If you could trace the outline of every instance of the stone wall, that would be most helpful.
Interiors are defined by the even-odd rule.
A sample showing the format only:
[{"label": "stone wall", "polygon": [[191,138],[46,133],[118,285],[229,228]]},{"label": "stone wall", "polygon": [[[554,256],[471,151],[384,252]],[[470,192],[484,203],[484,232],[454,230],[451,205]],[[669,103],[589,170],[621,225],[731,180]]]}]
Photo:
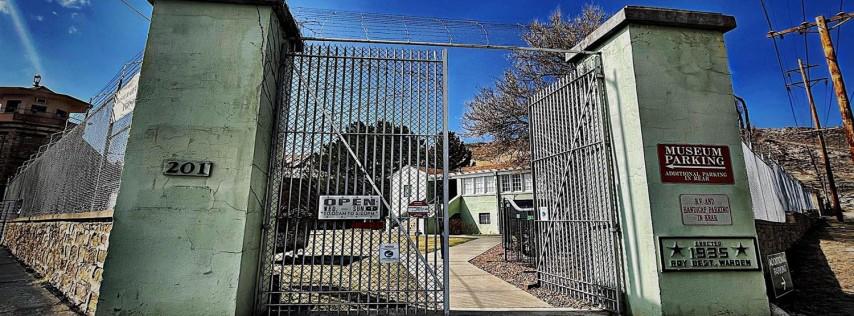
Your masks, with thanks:
[{"label": "stone wall", "polygon": [[817,220],[817,218],[800,213],[787,213],[786,222],[782,223],[760,220],[756,220],[756,228],[760,251],[763,263],[768,255],[785,251],[800,239],[813,225]]},{"label": "stone wall", "polygon": [[88,315],[94,315],[97,303],[112,222],[108,219],[88,219],[37,221],[17,220],[6,224],[2,245],[10,250],[12,254],[42,277],[65,296],[78,309]]}]

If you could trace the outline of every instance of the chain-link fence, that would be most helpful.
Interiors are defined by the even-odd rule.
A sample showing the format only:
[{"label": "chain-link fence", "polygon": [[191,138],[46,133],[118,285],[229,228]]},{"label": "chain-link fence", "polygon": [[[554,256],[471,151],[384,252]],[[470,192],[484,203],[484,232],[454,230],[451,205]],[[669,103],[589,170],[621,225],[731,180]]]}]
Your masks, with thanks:
[{"label": "chain-link fence", "polygon": [[135,97],[140,61],[139,55],[135,60],[125,65],[120,73],[93,99],[94,107],[74,126],[50,137],[49,143],[44,146],[17,170],[16,175],[10,179],[4,196],[5,200],[18,201],[20,206],[17,216],[27,216],[58,213],[73,213],[113,209],[118,191],[128,134],[130,128]]}]

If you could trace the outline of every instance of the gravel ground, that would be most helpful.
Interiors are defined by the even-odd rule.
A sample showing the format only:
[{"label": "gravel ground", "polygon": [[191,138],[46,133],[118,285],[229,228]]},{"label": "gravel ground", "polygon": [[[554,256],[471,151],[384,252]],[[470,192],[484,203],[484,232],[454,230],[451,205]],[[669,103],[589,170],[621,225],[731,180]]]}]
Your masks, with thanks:
[{"label": "gravel ground", "polygon": [[511,262],[505,262],[503,259],[503,246],[499,244],[480,255],[470,260],[470,263],[487,272],[494,275],[535,296],[555,307],[578,308],[593,308],[590,305],[571,298],[558,292],[543,288],[534,288],[528,289],[528,285],[536,283],[536,275],[533,267],[526,266],[519,263]]},{"label": "gravel ground", "polygon": [[792,315],[854,315],[854,224],[849,217],[848,223],[843,224],[831,219],[826,226],[817,227],[810,232],[797,244],[787,251],[792,277],[796,290],[778,300],[777,304]]}]

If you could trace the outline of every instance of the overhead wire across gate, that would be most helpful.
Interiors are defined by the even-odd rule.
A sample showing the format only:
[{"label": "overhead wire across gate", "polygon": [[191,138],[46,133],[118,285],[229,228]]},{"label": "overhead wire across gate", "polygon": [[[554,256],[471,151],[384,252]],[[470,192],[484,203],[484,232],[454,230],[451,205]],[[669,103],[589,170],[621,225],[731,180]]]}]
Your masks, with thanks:
[{"label": "overhead wire across gate", "polygon": [[[447,147],[446,70],[445,51],[358,47],[307,45],[303,52],[290,52],[286,58],[287,76],[283,85],[284,97],[278,116],[278,128],[269,195],[263,251],[259,311],[264,314],[296,314],[340,312],[405,313],[425,313],[447,311],[447,255],[446,215],[446,160],[442,155]],[[381,201],[381,220],[339,219],[319,219],[320,196],[377,196]],[[408,216],[407,207],[412,201],[426,201],[429,206],[429,215],[420,221]],[[389,244],[399,248],[399,259],[380,262],[379,247]]]}]

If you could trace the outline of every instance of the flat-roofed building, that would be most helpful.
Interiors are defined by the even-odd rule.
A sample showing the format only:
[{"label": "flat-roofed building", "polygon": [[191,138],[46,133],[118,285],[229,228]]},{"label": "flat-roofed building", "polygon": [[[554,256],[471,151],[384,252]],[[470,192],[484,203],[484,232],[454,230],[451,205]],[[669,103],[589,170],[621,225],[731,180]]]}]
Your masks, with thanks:
[{"label": "flat-roofed building", "polygon": [[32,87],[0,87],[0,192],[4,192],[8,179],[14,175],[17,168],[31,156],[37,152],[40,147],[48,142],[50,135],[61,131],[67,127],[69,116],[73,113],[85,112],[89,107],[89,103],[80,100],[71,96],[55,92],[44,86],[40,85],[40,77],[36,76]]}]

